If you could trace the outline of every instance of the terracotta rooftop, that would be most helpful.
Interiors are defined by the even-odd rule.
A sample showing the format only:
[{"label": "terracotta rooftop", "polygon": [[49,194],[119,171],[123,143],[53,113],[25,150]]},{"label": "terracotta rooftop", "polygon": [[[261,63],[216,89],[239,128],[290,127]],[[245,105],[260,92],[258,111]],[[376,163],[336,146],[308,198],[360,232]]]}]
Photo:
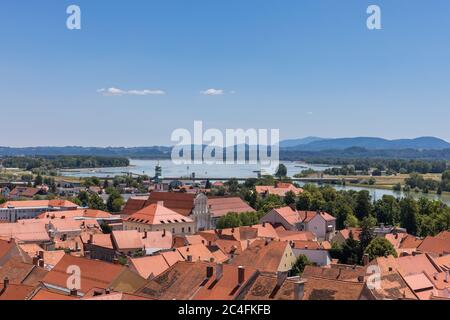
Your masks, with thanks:
[{"label": "terracotta rooftop", "polygon": [[157,256],[152,256],[137,258],[130,259],[130,265],[131,269],[136,271],[141,277],[147,279],[155,277],[159,275],[170,267],[162,255],[155,255]]},{"label": "terracotta rooftop", "polygon": [[130,215],[144,208],[145,204],[148,199],[148,197],[132,197],[127,200],[127,201],[122,211],[122,214],[126,215]]},{"label": "terracotta rooftop", "polygon": [[186,217],[190,215],[194,207],[194,201],[196,194],[189,193],[173,192],[151,192],[149,197],[144,206],[144,207],[152,204],[156,204],[159,202],[164,202],[164,207],[168,208]]},{"label": "terracotta rooftop", "polygon": [[118,250],[126,250],[143,249],[144,245],[142,239],[142,235],[136,230],[125,230],[121,231],[112,231],[112,239],[115,246]]},{"label": "terracotta rooftop", "polygon": [[436,238],[444,240],[450,241],[450,231],[443,231],[437,235],[436,234]]},{"label": "terracotta rooftop", "polygon": [[439,255],[450,254],[450,240],[447,240],[435,237],[426,237],[423,241],[418,247],[418,251],[426,253],[434,254]]},{"label": "terracotta rooftop", "polygon": [[47,208],[45,207],[52,208],[56,207],[59,208],[77,208],[79,207],[75,204],[69,201],[65,200],[28,200],[26,201],[9,201],[0,205],[0,208],[25,208],[29,207],[33,208],[37,207],[41,208]]},{"label": "terracotta rooftop", "polygon": [[31,299],[31,300],[42,301],[56,301],[73,300],[77,300],[80,298],[64,294],[63,294],[44,289],[40,289]]},{"label": "terracotta rooftop", "polygon": [[352,233],[353,237],[353,239],[359,241],[362,230],[361,228],[348,228],[338,231],[345,240],[349,239],[350,233]]},{"label": "terracotta rooftop", "polygon": [[2,294],[3,288],[4,290],[3,281],[0,281],[0,301],[11,300],[25,300],[31,295],[35,288],[34,287],[21,284],[14,284],[10,283],[6,288]]},{"label": "terracotta rooftop", "polygon": [[[232,300],[236,298],[246,285],[254,280],[258,273],[256,269],[248,267],[244,268],[240,271],[238,266],[225,264],[221,266],[221,276],[217,278],[217,267],[211,267],[211,274],[207,275],[206,266],[203,271],[204,275],[207,279],[198,290],[193,297],[194,300]],[[243,277],[239,280],[239,271]]]},{"label": "terracotta rooftop", "polygon": [[259,194],[266,194],[276,195],[281,197],[285,196],[287,192],[294,192],[295,194],[299,194],[303,192],[303,189],[295,187],[293,184],[287,183],[278,183],[276,187],[272,186],[256,186],[256,192]]},{"label": "terracotta rooftop", "polygon": [[194,295],[206,278],[206,266],[213,266],[214,264],[202,262],[192,263],[183,261],[177,263],[164,272],[159,276],[154,279],[149,281],[146,285],[139,289],[137,293],[149,298],[161,300],[190,300]]},{"label": "terracotta rooftop", "polygon": [[13,238],[20,242],[46,242],[51,240],[48,234],[45,226],[45,222],[41,220],[22,220],[15,223],[10,223],[0,224],[0,238]]},{"label": "terracotta rooftop", "polygon": [[80,292],[85,293],[95,287],[104,289],[111,288],[122,288],[122,291],[129,292],[135,290],[135,287],[140,285],[142,283],[143,279],[137,275],[133,276],[134,273],[130,271],[125,267],[96,260],[92,260],[65,255],[57,265],[47,274],[43,280],[44,284],[59,288],[62,288],[59,290],[71,290],[67,286],[69,275],[67,271],[70,266],[77,266],[81,272],[81,285]]},{"label": "terracotta rooftop", "polygon": [[208,198],[208,206],[210,207],[210,211],[214,217],[220,217],[232,212],[234,213],[255,212],[255,210],[239,197],[233,197],[229,198],[225,197],[219,197],[217,198]]},{"label": "terracotta rooftop", "polygon": [[325,212],[305,211],[300,211],[294,210],[290,207],[283,207],[273,210],[278,214],[288,223],[292,225],[295,225],[299,223],[307,223],[317,216],[319,214],[326,221],[332,221],[337,219]]},{"label": "terracotta rooftop", "polygon": [[270,223],[264,223],[262,224],[254,225],[251,227],[257,229],[257,237],[260,238],[276,240],[279,239],[279,235],[278,234],[274,228]]},{"label": "terracotta rooftop", "polygon": [[296,241],[294,240],[303,241],[316,241],[317,238],[315,234],[309,231],[292,231],[286,230],[283,228],[277,228],[276,231],[280,241]]},{"label": "terracotta rooftop", "polygon": [[171,232],[167,231],[151,231],[153,232],[141,233],[141,235],[142,241],[146,249],[168,249],[172,248],[173,236]]},{"label": "terracotta rooftop", "polygon": [[322,278],[334,280],[342,280],[356,282],[360,282],[360,277],[366,277],[366,268],[361,266],[339,265],[332,265],[329,267],[321,267],[309,265],[305,267],[302,277],[306,279],[312,277],[318,278]]},{"label": "terracotta rooftop", "polygon": [[193,220],[159,204],[152,204],[148,206],[133,214],[126,219],[126,221],[135,222],[151,225],[156,225],[176,223],[180,223],[193,222]]},{"label": "terracotta rooftop", "polygon": [[214,257],[212,254],[204,244],[196,244],[198,245],[194,245],[177,248],[178,252],[182,255],[185,260],[189,260],[188,256],[190,256],[193,262],[202,261],[211,262]]},{"label": "terracotta rooftop", "polygon": [[255,301],[262,300],[289,300],[291,301],[295,299],[294,291],[294,287],[295,281],[287,279],[283,280],[281,285],[279,284],[277,276],[266,274],[259,274],[256,279],[242,299],[247,300]]},{"label": "terracotta rooftop", "polygon": [[59,219],[63,218],[67,219],[70,218],[83,218],[102,219],[113,218],[114,216],[109,213],[100,210],[86,209],[80,209],[78,210],[53,211],[43,213],[38,216],[39,219],[45,219],[43,218],[52,219]]},{"label": "terracotta rooftop", "polygon": [[256,240],[244,251],[240,254],[235,257],[231,263],[238,266],[245,266],[252,267],[262,272],[277,272],[286,250],[287,246],[290,244],[286,242],[274,241],[268,242],[261,240]]},{"label": "terracotta rooftop", "polygon": [[309,277],[305,283],[304,296],[303,300],[359,300],[362,294],[364,286],[364,283],[359,283],[347,281],[327,279],[323,278]]}]

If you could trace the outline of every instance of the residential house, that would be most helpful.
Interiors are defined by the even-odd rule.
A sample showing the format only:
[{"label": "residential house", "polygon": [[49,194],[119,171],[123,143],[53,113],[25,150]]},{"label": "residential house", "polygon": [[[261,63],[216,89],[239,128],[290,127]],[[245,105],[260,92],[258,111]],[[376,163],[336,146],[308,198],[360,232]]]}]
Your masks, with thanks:
[{"label": "residential house", "polygon": [[136,230],[140,232],[147,231],[170,231],[173,235],[194,234],[195,232],[195,222],[190,218],[180,214],[164,206],[164,202],[147,206],[125,219],[123,223],[124,230]]},{"label": "residential house", "polygon": [[306,256],[310,262],[318,266],[327,266],[331,264],[331,257],[328,249],[324,248],[322,244],[318,242],[308,241],[291,241],[292,251],[297,259],[300,255]]},{"label": "residential house", "polygon": [[149,281],[136,292],[138,294],[151,299],[164,300],[191,300],[195,293],[205,281],[206,269],[207,266],[212,266],[216,265],[212,263],[202,262],[193,263],[193,262],[182,261],[175,264],[155,278]]},{"label": "residential house", "polygon": [[79,209],[77,205],[69,201],[65,200],[31,200],[27,201],[9,201],[0,205],[0,220],[11,222],[15,222],[19,220],[28,219],[34,219],[39,215],[45,212],[62,211],[70,210],[74,210]]},{"label": "residential house", "polygon": [[43,192],[40,188],[24,187],[17,186],[14,189],[10,191],[9,196],[10,199],[17,199],[26,198],[31,199],[35,197],[36,195],[43,194]]},{"label": "residential house", "polygon": [[319,240],[325,240],[329,241],[334,237],[336,226],[336,218],[325,212],[301,211],[294,210],[290,207],[284,207],[282,208],[274,209],[260,219],[260,223],[270,223],[276,227],[280,225],[284,227],[286,230],[297,231],[309,231],[314,233]]},{"label": "residential house", "polygon": [[[60,293],[68,294],[76,290],[78,296],[83,296],[91,290],[95,288],[99,288],[104,290],[109,289],[121,292],[129,293],[133,293],[145,284],[145,280],[137,274],[130,270],[126,267],[97,260],[92,260],[84,258],[75,257],[70,255],[65,255],[60,261],[42,280],[42,284],[47,288]],[[71,282],[70,279],[74,272],[80,276],[80,281],[79,285],[75,282]]]},{"label": "residential house", "polygon": [[350,235],[352,235],[353,239],[357,241],[360,241],[360,236],[362,232],[362,228],[345,228],[345,229],[337,231],[336,231],[335,235],[332,240],[332,242],[337,244],[342,245],[350,238]]},{"label": "residential house", "polygon": [[184,259],[178,251],[170,251],[158,255],[138,258],[130,258],[130,269],[138,273],[142,277],[146,279],[152,279],[158,276],[179,261],[184,261]]},{"label": "residential house", "polygon": [[257,194],[261,196],[261,197],[265,197],[269,195],[276,195],[283,198],[285,197],[286,193],[291,192],[292,192],[296,195],[298,195],[303,192],[303,189],[295,187],[292,183],[287,183],[277,182],[275,186],[257,186],[255,187]]},{"label": "residential house", "polygon": [[296,261],[296,258],[289,243],[288,242],[256,240],[245,250],[241,253],[237,255],[232,259],[231,264],[239,266],[243,266],[255,268],[261,272],[275,273],[280,272],[287,272],[291,270]]}]

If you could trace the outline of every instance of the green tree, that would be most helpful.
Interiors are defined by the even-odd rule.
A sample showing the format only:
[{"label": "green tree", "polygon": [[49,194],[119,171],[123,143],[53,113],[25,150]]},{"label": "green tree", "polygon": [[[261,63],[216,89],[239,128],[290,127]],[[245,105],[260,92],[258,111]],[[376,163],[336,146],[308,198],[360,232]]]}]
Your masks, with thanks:
[{"label": "green tree", "polygon": [[395,257],[397,257],[397,253],[394,247],[393,246],[387,239],[383,238],[374,238],[368,246],[365,251],[366,252],[364,253],[369,255],[370,262],[378,257],[387,257],[391,255]]},{"label": "green tree", "polygon": [[368,190],[363,190],[357,193],[357,202],[355,210],[356,216],[361,220],[372,212],[371,198]]},{"label": "green tree", "polygon": [[355,240],[352,232],[350,232],[349,237],[345,242],[342,247],[342,253],[341,262],[345,264],[355,265],[360,263],[362,257],[361,256],[360,243],[356,240]]},{"label": "green tree", "polygon": [[124,201],[122,197],[118,191],[114,189],[114,191],[110,193],[107,202],[106,207],[109,212],[113,213],[117,213],[121,211],[123,204],[124,206]]},{"label": "green tree", "polygon": [[43,177],[39,174],[35,177],[34,184],[35,187],[40,186],[43,184]]},{"label": "green tree", "polygon": [[305,191],[300,194],[299,193],[298,199],[296,204],[297,210],[300,210],[305,211],[310,210],[312,202],[312,196],[310,192],[305,190]]},{"label": "green tree", "polygon": [[299,255],[299,256],[296,261],[292,268],[291,273],[294,276],[298,276],[302,274],[304,270],[307,265],[311,265],[311,263],[305,255]]},{"label": "green tree", "polygon": [[418,219],[417,219],[419,212],[417,203],[413,198],[408,197],[400,200],[400,211],[401,227],[406,228],[408,232],[413,235],[417,235],[418,231]]},{"label": "green tree", "polygon": [[275,174],[275,178],[276,177],[280,179],[287,177],[287,167],[283,164],[279,164],[279,165]]},{"label": "green tree", "polygon": [[104,211],[107,209],[105,204],[102,198],[97,194],[92,194],[89,198],[89,208],[96,210],[100,210]]},{"label": "green tree", "polygon": [[290,191],[285,194],[284,201],[285,205],[287,205],[288,206],[296,203],[296,196],[294,192]]}]

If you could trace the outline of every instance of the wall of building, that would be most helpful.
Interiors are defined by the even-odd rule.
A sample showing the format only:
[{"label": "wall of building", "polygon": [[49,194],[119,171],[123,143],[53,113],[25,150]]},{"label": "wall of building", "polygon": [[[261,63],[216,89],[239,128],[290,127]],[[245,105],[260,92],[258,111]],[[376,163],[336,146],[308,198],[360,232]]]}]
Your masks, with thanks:
[{"label": "wall of building", "polygon": [[136,230],[140,232],[144,232],[145,231],[149,232],[154,231],[164,231],[170,232],[174,235],[187,235],[196,233],[196,226],[195,222],[177,223],[168,224],[160,225],[151,225],[140,223],[129,221],[123,221],[123,230]]},{"label": "wall of building", "polygon": [[331,264],[331,258],[327,250],[316,250],[296,249],[294,247],[293,251],[297,259],[300,255],[303,255],[307,257],[309,261],[319,266],[327,266]]}]

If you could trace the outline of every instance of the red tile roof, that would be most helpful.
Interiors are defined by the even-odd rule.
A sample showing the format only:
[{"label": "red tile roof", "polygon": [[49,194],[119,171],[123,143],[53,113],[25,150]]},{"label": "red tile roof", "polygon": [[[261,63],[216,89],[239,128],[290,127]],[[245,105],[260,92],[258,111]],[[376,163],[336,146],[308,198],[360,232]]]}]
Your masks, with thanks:
[{"label": "red tile roof", "polygon": [[[211,269],[214,271],[211,277],[203,284],[193,297],[193,300],[232,300],[236,298],[247,283],[251,283],[258,274],[256,269],[249,267],[242,268],[243,282],[239,283],[238,278],[239,267],[225,264],[226,265],[222,265],[222,275],[218,280],[216,276],[218,273],[214,272],[218,269]],[[206,267],[204,273],[206,276]]]},{"label": "red tile roof", "polygon": [[163,202],[165,207],[170,209],[184,216],[188,216],[191,214],[194,207],[194,201],[196,194],[189,193],[173,192],[152,192],[149,197],[145,204],[147,206],[152,204],[156,204],[159,202]]},{"label": "red tile roof", "polygon": [[439,255],[450,254],[450,240],[447,240],[434,237],[426,237],[423,241],[418,247],[417,249],[421,252],[434,254]]},{"label": "red tile roof", "polygon": [[[20,284],[12,284],[10,283],[6,288],[4,292],[0,295],[0,301],[8,300],[12,301],[25,300],[31,295],[35,288],[33,286],[29,286]],[[3,284],[3,280],[0,283],[0,293],[2,292],[4,288]]]},{"label": "red tile roof", "polygon": [[208,206],[210,207],[210,211],[214,217],[220,217],[232,212],[233,213],[255,212],[255,210],[239,197],[225,198],[227,197],[221,197],[217,198],[208,198]]},{"label": "red tile roof", "polygon": [[68,267],[75,266],[80,268],[81,284],[80,292],[85,293],[94,288],[108,289],[114,286],[123,286],[129,290],[133,290],[133,286],[139,283],[141,278],[136,275],[134,277],[127,273],[127,268],[122,266],[101,261],[75,257],[70,255],[65,255],[61,260],[45,277],[42,281],[43,283],[67,290],[74,289],[67,287],[70,274],[68,274]]},{"label": "red tile roof", "polygon": [[174,211],[168,208],[158,204],[152,204],[148,206],[133,214],[125,220],[131,222],[136,222],[151,225],[155,225],[176,223],[180,223],[193,222],[193,220]]},{"label": "red tile roof", "polygon": [[347,281],[327,279],[323,278],[309,277],[305,283],[304,296],[303,300],[351,300],[349,301],[359,300],[362,294],[364,286],[364,283],[359,283]]},{"label": "red tile roof", "polygon": [[238,255],[232,260],[231,264],[239,266],[245,266],[252,267],[262,272],[277,272],[281,262],[284,256],[286,249],[289,244],[288,242],[272,241],[268,242],[261,240],[256,240],[244,251]]}]

